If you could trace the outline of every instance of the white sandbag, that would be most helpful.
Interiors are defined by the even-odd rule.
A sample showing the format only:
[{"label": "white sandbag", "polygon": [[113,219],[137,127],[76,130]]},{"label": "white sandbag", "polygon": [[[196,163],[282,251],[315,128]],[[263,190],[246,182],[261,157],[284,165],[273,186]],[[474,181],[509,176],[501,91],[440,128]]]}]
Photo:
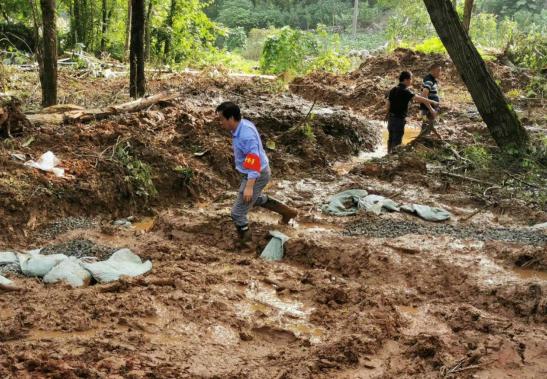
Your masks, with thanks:
[{"label": "white sandbag", "polygon": [[18,257],[21,270],[25,276],[30,276],[43,277],[54,267],[62,261],[67,259],[67,255],[62,254],[42,255],[40,254],[18,254]]},{"label": "white sandbag", "polygon": [[80,287],[89,285],[91,278],[90,272],[83,268],[80,264],[78,259],[74,257],[70,257],[62,261],[54,267],[44,276],[43,281],[46,283],[51,283],[64,282],[74,287]]},{"label": "white sandbag", "polygon": [[0,265],[16,263],[18,261],[16,253],[12,252],[0,252]]},{"label": "white sandbag", "polygon": [[138,276],[150,271],[152,268],[152,263],[149,261],[144,262],[135,254],[130,250],[125,248],[117,251],[107,260],[93,263],[82,263],[82,266],[89,271],[95,280],[100,283],[107,283],[117,280],[122,276]]}]

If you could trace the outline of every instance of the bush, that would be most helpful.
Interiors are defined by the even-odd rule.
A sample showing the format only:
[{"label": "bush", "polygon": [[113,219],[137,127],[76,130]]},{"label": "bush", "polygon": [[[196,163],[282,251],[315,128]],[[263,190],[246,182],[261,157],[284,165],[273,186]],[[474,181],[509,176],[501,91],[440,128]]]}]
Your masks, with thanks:
[{"label": "bush", "polygon": [[312,33],[292,29],[289,27],[284,27],[277,33],[267,39],[265,43],[260,62],[260,66],[263,71],[267,73],[279,74],[285,72],[293,72],[300,73],[305,71],[306,58],[317,54],[318,47],[317,42]]},{"label": "bush", "polygon": [[244,49],[247,43],[247,37],[244,28],[240,27],[232,29],[228,32],[226,39],[226,47],[229,51],[233,51],[237,49]]},{"label": "bush", "polygon": [[531,32],[526,34],[522,33],[518,33],[513,36],[513,40],[509,50],[509,58],[515,63],[532,69],[541,70],[547,68],[547,40],[544,34],[540,32]]},{"label": "bush", "polygon": [[246,48],[243,50],[242,54],[244,58],[258,61],[260,59],[265,43],[266,39],[279,31],[270,27],[270,29],[251,29],[248,35],[247,40]]},{"label": "bush", "polygon": [[340,73],[348,71],[351,67],[351,59],[338,53],[340,44],[340,40],[337,34],[328,33],[325,27],[320,25],[317,29],[315,33],[296,30],[286,27],[276,34],[268,38],[266,41],[260,63],[261,68],[264,72],[273,74],[288,73],[300,74],[318,70]]}]

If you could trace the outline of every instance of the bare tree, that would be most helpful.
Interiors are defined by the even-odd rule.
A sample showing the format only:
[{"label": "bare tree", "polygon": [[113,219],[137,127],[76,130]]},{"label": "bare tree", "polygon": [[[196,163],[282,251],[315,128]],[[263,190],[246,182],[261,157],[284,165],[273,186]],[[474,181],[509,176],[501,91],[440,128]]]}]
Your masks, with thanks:
[{"label": "bare tree", "polygon": [[464,7],[463,25],[466,32],[469,33],[471,20],[474,4],[474,0],[465,0]]},{"label": "bare tree", "polygon": [[150,60],[151,40],[151,17],[153,10],[153,0],[148,0],[148,6],[145,24],[146,22],[145,31],[145,60],[148,61]]},{"label": "bare tree", "polygon": [[359,0],[354,0],[353,18],[352,29],[353,33],[353,37],[356,38],[357,33],[357,29],[359,12]]},{"label": "bare tree", "polygon": [[144,37],[145,19],[144,0],[132,0],[131,34],[129,64],[130,62],[130,96],[135,97],[144,96],[146,83],[145,82],[144,59]]},{"label": "bare tree", "polygon": [[528,136],[511,106],[496,83],[482,58],[466,32],[450,0],[424,0],[427,9],[437,33],[445,46],[452,60],[456,66],[493,138],[499,146],[503,148],[513,146],[521,148],[526,146],[528,142]]},{"label": "bare tree", "polygon": [[125,33],[124,53],[124,57],[123,58],[125,62],[127,59],[127,53],[129,48],[130,36],[130,27],[132,23],[132,0],[127,0],[128,2],[127,15],[127,19]]},{"label": "bare tree", "polygon": [[40,66],[40,78],[42,90],[42,106],[48,106],[57,104],[57,44],[56,27],[55,0],[41,0],[42,23],[43,29],[43,55]]}]

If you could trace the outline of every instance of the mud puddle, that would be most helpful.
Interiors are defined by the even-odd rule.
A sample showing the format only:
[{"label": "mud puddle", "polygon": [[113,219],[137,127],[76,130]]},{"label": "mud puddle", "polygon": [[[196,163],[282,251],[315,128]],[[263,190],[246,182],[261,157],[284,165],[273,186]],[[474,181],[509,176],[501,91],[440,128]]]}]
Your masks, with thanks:
[{"label": "mud puddle", "polygon": [[547,282],[547,272],[532,269],[524,268],[513,268],[509,271],[511,272],[520,279],[523,280],[538,280]]},{"label": "mud puddle", "polygon": [[[387,129],[387,123],[375,121],[375,123],[378,123],[382,130],[382,141],[373,151],[369,152],[362,151],[356,156],[347,161],[337,162],[334,163],[332,169],[339,175],[346,175],[355,167],[360,164],[371,160],[384,157],[388,154],[387,147],[389,137],[389,133]],[[420,135],[421,128],[416,125],[406,125],[402,144],[407,145]]]},{"label": "mud puddle", "polygon": [[275,290],[256,281],[252,281],[245,291],[245,301],[240,303],[236,309],[236,313],[241,317],[248,320],[255,324],[255,328],[271,328],[274,330],[283,330],[292,333],[296,338],[300,338],[308,340],[312,343],[317,344],[323,340],[325,333],[323,329],[312,324],[309,320],[310,316],[314,309],[306,306],[302,303],[296,300],[290,299],[283,299],[278,296]]}]

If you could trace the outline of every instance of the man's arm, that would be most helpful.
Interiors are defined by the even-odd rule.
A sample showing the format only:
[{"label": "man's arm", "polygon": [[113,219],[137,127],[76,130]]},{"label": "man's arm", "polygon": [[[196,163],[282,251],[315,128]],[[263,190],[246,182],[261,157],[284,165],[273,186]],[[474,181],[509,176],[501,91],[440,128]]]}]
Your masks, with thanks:
[{"label": "man's arm", "polygon": [[[431,115],[435,116],[437,112],[433,109],[432,105],[437,106],[440,104],[436,101],[431,100],[426,97],[421,96],[419,95],[415,95],[414,98],[417,102],[424,104],[428,109],[431,114]],[[424,89],[424,93],[425,91],[429,92],[427,89]]]},{"label": "man's arm", "polygon": [[387,121],[389,119],[390,107],[390,103],[389,99],[386,99],[385,102],[385,120]]},{"label": "man's arm", "polygon": [[243,169],[247,175],[247,180],[243,195],[244,201],[248,203],[252,201],[254,190],[254,185],[256,181],[260,176],[261,172],[261,165],[258,141],[251,139],[243,140],[241,145],[243,153],[245,154],[245,159],[243,163]]}]

